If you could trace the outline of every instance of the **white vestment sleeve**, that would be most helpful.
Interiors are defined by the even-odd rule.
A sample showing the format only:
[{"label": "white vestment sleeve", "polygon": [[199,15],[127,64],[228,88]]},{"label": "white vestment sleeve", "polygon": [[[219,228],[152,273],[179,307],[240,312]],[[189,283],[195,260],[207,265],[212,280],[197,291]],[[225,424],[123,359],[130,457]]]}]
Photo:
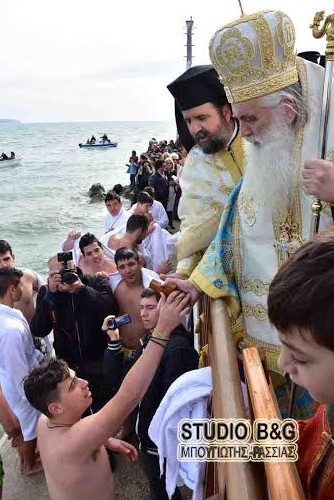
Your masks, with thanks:
[{"label": "white vestment sleeve", "polygon": [[153,217],[155,221],[159,224],[161,228],[166,228],[168,224],[168,218],[167,213],[162,203],[155,200],[152,206],[151,211]]}]

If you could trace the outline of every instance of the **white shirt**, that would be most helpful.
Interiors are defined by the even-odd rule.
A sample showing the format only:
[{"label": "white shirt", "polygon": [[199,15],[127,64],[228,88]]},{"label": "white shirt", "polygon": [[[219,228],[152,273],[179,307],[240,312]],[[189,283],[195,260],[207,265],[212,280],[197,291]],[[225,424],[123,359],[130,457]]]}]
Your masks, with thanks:
[{"label": "white shirt", "polygon": [[128,215],[123,206],[120,211],[117,215],[113,216],[109,211],[105,212],[104,218],[104,222],[105,232],[107,232],[111,230],[111,228],[115,229],[120,227],[127,223]]},{"label": "white shirt", "polygon": [[37,423],[40,413],[30,405],[25,396],[22,381],[29,371],[38,366],[43,358],[42,353],[35,349],[32,337],[28,323],[21,312],[17,309],[11,308],[0,303],[0,381],[3,393],[10,407],[20,421],[24,441],[30,441],[36,437],[36,429]]},{"label": "white shirt", "polygon": [[161,228],[166,228],[168,224],[168,217],[165,209],[161,202],[154,200],[150,211],[152,215],[154,220],[159,224]]}]

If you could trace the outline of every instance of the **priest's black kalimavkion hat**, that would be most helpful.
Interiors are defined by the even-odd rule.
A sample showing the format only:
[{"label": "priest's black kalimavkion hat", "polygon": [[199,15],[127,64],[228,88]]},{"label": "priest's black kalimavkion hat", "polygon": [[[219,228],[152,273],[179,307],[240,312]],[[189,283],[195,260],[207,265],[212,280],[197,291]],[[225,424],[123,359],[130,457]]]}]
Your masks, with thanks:
[{"label": "priest's black kalimavkion hat", "polygon": [[200,65],[192,67],[187,70],[171,83],[167,87],[170,92],[173,96],[175,100],[175,112],[178,134],[181,142],[188,151],[189,151],[194,144],[194,141],[183,119],[182,112],[183,111],[199,106],[208,102],[212,102],[222,106],[228,102],[225,94],[223,85],[220,83],[217,72],[212,65]]}]

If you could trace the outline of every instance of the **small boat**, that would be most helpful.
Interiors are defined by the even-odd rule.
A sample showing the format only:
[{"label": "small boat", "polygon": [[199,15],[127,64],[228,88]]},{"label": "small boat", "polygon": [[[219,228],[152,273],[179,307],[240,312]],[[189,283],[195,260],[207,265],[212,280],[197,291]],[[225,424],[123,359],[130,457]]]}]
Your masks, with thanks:
[{"label": "small boat", "polygon": [[16,158],[0,159],[0,167],[11,166],[16,166],[20,164],[21,158],[22,157],[14,157]]},{"label": "small boat", "polygon": [[82,148],[104,148],[117,147],[117,144],[119,144],[115,141],[108,140],[106,141],[100,141],[93,143],[79,143],[79,147]]}]

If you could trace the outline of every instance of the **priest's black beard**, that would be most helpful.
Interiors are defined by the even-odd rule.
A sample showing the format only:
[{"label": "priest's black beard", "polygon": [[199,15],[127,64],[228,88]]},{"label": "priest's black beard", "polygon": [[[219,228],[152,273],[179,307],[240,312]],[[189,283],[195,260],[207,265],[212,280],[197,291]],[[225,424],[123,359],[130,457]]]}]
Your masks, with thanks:
[{"label": "priest's black beard", "polygon": [[[202,150],[206,154],[214,154],[218,152],[226,147],[231,134],[228,128],[228,126],[221,112],[220,113],[220,125],[215,133],[211,133],[205,130],[201,130],[194,134],[193,137],[196,143]],[[201,139],[206,139],[203,143]]]},{"label": "priest's black beard", "polygon": [[211,138],[210,140],[202,144],[196,141],[196,142],[205,154],[214,154],[218,152],[222,149],[226,147],[226,140],[222,140],[217,138]]}]

